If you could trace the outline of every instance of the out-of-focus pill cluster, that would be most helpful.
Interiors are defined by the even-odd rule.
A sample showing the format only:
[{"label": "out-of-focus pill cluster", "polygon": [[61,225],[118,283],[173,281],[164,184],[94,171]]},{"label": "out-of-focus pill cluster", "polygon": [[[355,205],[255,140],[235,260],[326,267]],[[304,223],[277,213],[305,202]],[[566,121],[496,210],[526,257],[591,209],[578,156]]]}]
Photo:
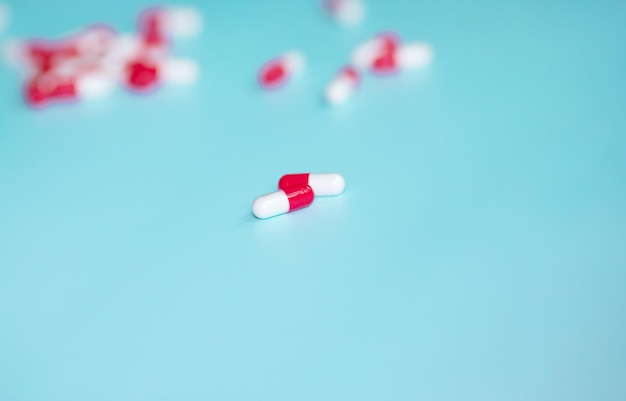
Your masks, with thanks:
[{"label": "out-of-focus pill cluster", "polygon": [[196,36],[202,28],[202,15],[194,9],[185,7],[151,8],[139,14],[136,34],[120,34],[108,25],[92,25],[58,40],[36,39],[10,41],[4,48],[5,58],[24,74],[24,99],[32,107],[42,107],[50,104],[104,96],[119,84],[135,92],[148,92],[163,84],[188,84],[196,81],[199,71],[196,61],[172,57],[173,39]]},{"label": "out-of-focus pill cluster", "polygon": [[[400,72],[422,68],[430,64],[433,58],[433,52],[431,46],[425,42],[403,42],[398,34],[391,32],[383,32],[359,45],[353,50],[349,64],[343,66],[331,80],[324,91],[324,95],[327,103],[333,106],[345,103],[358,88],[362,80],[362,75],[366,70],[378,76],[395,74]],[[264,89],[276,89],[283,86],[292,79],[302,74],[306,65],[306,56],[301,51],[293,50],[271,60],[262,66],[258,74],[259,85]],[[325,0],[323,3],[329,15],[343,25],[355,25],[361,22],[365,14],[365,8],[361,0]]]}]

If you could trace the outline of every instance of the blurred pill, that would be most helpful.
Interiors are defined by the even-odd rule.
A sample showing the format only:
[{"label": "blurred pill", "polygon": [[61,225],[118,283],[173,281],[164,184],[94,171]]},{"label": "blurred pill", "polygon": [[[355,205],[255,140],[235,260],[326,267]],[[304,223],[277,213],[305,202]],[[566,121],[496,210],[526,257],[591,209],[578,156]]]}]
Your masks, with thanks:
[{"label": "blurred pill", "polygon": [[327,11],[335,20],[341,24],[348,26],[353,26],[362,22],[365,16],[365,8],[364,3],[360,0],[325,0],[324,4]]},{"label": "blurred pill", "polygon": [[314,192],[310,186],[304,184],[282,189],[272,193],[258,197],[253,203],[252,212],[254,216],[260,219],[265,219],[287,213],[307,207],[314,201]]},{"label": "blurred pill", "polygon": [[166,16],[165,21],[166,29],[172,36],[177,37],[185,38],[197,36],[202,31],[203,25],[203,16],[196,8],[179,6],[177,7],[170,7],[165,9]]},{"label": "blurred pill", "polygon": [[260,69],[257,76],[260,86],[265,89],[275,89],[283,85],[292,77],[300,75],[306,66],[306,58],[300,51],[289,51],[278,57],[271,60],[263,65]]},{"label": "blurred pill", "polygon": [[348,66],[341,69],[337,75],[328,85],[325,92],[325,98],[330,105],[339,105],[346,102],[359,85],[360,81],[360,74],[357,69],[351,66]]},{"label": "blurred pill", "polygon": [[47,72],[33,77],[28,80],[24,90],[24,96],[27,103],[34,107],[42,107],[51,103],[60,101],[64,102],[101,97],[109,93],[113,87],[114,83],[107,74],[94,73],[84,74],[76,76],[65,75],[54,72]]},{"label": "blurred pill", "polygon": [[197,65],[194,61],[185,59],[175,59],[153,60],[146,59],[144,60],[135,60],[127,64],[125,82],[130,89],[141,92],[149,91],[161,84],[172,83],[170,84],[186,85],[191,84],[197,81],[199,73],[199,69]]},{"label": "blurred pill", "polygon": [[278,185],[279,189],[286,189],[296,186],[309,185],[316,196],[335,196],[341,194],[345,188],[345,180],[340,174],[334,173],[303,173],[301,174],[287,174],[280,178]]},{"label": "blurred pill", "polygon": [[370,39],[356,48],[352,53],[351,60],[353,65],[359,68],[364,69],[371,68],[377,59],[394,56],[401,45],[401,40],[399,36],[392,32],[383,32]]},{"label": "blurred pill", "polygon": [[202,29],[203,23],[203,19],[201,13],[196,9],[189,7],[168,7],[166,8],[152,8],[145,11],[140,15],[139,22],[139,32],[147,44],[153,46],[165,46],[171,38],[182,37],[190,37],[198,35]]}]

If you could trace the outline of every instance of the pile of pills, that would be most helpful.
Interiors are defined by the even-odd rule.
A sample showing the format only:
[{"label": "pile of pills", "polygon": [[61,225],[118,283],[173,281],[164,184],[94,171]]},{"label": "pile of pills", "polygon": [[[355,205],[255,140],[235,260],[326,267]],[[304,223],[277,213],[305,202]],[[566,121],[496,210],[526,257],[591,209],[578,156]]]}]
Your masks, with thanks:
[{"label": "pile of pills", "polygon": [[104,25],[92,25],[68,37],[58,40],[32,40],[14,41],[5,47],[5,57],[25,74],[24,100],[33,107],[41,107],[52,103],[73,101],[106,95],[118,84],[136,92],[148,92],[165,83],[178,84],[187,84],[195,82],[198,76],[198,67],[194,60],[171,58],[172,39],[194,36],[200,32],[202,25],[202,16],[194,9],[181,7],[147,9],[140,15],[136,34],[119,34],[111,27]]},{"label": "pile of pills", "polygon": [[345,180],[340,174],[332,173],[316,174],[305,173],[301,174],[290,174],[282,176],[278,183],[278,191],[261,196],[255,199],[252,206],[252,212],[254,216],[260,219],[266,219],[307,207],[311,205],[316,196],[335,196],[341,194],[345,188]]}]

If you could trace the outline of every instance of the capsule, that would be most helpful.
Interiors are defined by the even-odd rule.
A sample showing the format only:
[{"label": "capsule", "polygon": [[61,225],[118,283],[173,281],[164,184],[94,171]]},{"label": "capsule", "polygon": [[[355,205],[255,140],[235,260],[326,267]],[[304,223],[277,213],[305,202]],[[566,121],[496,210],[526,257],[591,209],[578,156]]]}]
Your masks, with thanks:
[{"label": "capsule", "polygon": [[384,32],[377,35],[373,38],[358,46],[352,53],[351,61],[357,68],[366,69],[371,68],[374,62],[378,59],[393,56],[401,45],[401,40],[399,36],[392,32]]},{"label": "capsule", "polygon": [[338,22],[343,25],[350,26],[357,25],[363,21],[365,14],[365,6],[361,0],[326,0],[324,3],[329,14]]},{"label": "capsule", "polygon": [[158,47],[167,47],[171,37],[189,37],[196,36],[202,29],[203,21],[201,13],[195,9],[190,7],[168,7],[166,8],[152,8],[145,11],[140,16],[138,26],[140,36],[146,45]]},{"label": "capsule", "polygon": [[341,194],[345,188],[345,180],[340,174],[334,173],[323,173],[319,174],[303,173],[301,174],[288,174],[280,178],[278,185],[279,189],[284,189],[299,185],[309,185],[317,196],[335,196]]},{"label": "capsule", "polygon": [[305,67],[306,63],[306,59],[304,55],[298,51],[289,51],[278,57],[271,60],[263,65],[259,70],[257,78],[261,87],[265,89],[275,89],[280,87],[286,83],[290,78],[301,74]]},{"label": "capsule", "polygon": [[259,197],[253,202],[252,209],[254,216],[260,219],[265,219],[287,213],[307,207],[314,201],[314,192],[310,185],[303,185],[296,185],[285,188],[282,188],[278,191]]},{"label": "capsule", "polygon": [[131,61],[126,68],[125,82],[130,89],[141,92],[149,91],[162,83],[183,84],[181,85],[190,84],[197,80],[199,74],[197,65],[194,61],[185,59],[172,59],[160,60],[141,59]]},{"label": "capsule", "polygon": [[24,91],[24,96],[26,101],[30,106],[37,107],[41,107],[55,101],[74,101],[82,98],[86,99],[91,98],[100,97],[110,92],[114,84],[114,82],[109,75],[98,72],[92,72],[85,74],[78,74],[78,76],[64,75],[52,72],[37,75],[30,79],[26,85]]},{"label": "capsule", "polygon": [[332,81],[328,85],[325,92],[325,98],[330,105],[338,105],[346,102],[359,85],[360,81],[360,74],[357,69],[351,66],[347,66],[342,69]]}]

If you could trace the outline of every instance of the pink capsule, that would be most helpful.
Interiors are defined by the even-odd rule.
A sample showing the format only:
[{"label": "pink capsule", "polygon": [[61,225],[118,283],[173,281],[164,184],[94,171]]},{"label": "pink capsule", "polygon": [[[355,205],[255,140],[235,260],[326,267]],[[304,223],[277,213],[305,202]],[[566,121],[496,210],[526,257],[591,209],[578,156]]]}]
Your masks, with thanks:
[{"label": "pink capsule", "polygon": [[340,70],[336,77],[330,82],[325,91],[325,96],[328,103],[332,105],[338,105],[345,102],[359,86],[361,78],[358,70],[352,66],[346,66]]},{"label": "pink capsule", "polygon": [[261,87],[265,89],[275,89],[280,87],[286,83],[290,78],[300,75],[304,69],[306,64],[306,59],[304,55],[297,51],[291,51],[283,54],[283,55],[271,60],[262,66],[258,73],[258,81]]},{"label": "pink capsule", "polygon": [[281,189],[279,191],[258,197],[253,203],[252,212],[256,218],[265,219],[287,213],[307,207],[312,204],[314,197],[314,193],[311,187],[305,184],[301,184]]}]

